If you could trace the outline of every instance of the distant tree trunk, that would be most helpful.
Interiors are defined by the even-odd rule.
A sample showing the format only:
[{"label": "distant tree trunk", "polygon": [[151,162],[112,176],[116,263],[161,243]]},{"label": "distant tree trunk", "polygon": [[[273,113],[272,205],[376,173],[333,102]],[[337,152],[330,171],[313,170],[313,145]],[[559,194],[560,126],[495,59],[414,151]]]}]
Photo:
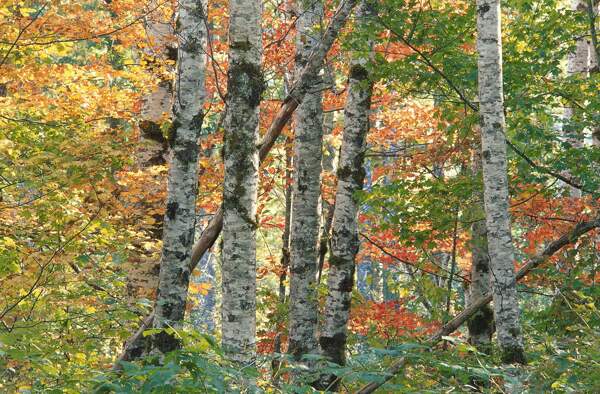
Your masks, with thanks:
[{"label": "distant tree trunk", "polygon": [[[161,127],[163,121],[170,120],[172,116],[173,94],[171,81],[157,74],[159,81],[156,87],[143,97],[141,112],[141,121],[139,125],[141,132],[140,148],[138,150],[138,161],[141,167],[165,163],[164,156],[165,140]],[[154,12],[146,17],[144,26],[146,32],[148,48],[143,52],[150,68],[165,64],[167,60],[177,61],[177,49],[172,41],[174,33],[171,21],[160,20],[161,12]],[[152,0],[150,6],[155,8],[157,1]]]},{"label": "distant tree trunk", "polygon": [[[591,76],[600,72],[599,55],[598,33],[596,27],[597,25],[596,18],[600,13],[600,2],[596,1],[594,7],[594,1],[590,0],[586,0],[588,8],[588,17],[590,21],[590,33],[592,38],[590,44],[590,60],[589,71]],[[600,124],[595,124],[592,128],[592,139],[594,146],[600,146]]]},{"label": "distant tree trunk", "polygon": [[227,94],[227,107],[225,120],[224,157],[225,166],[223,197],[223,224],[222,273],[223,292],[222,299],[222,342],[224,350],[231,359],[244,363],[253,361],[255,350],[256,316],[256,208],[259,160],[257,147],[258,137],[259,106],[264,85],[261,69],[262,46],[261,25],[262,4],[260,0],[230,0],[229,41],[229,64]]},{"label": "distant tree trunk", "polygon": [[500,0],[477,0],[477,49],[479,54],[478,63],[478,84],[479,88],[484,194],[490,262],[493,276],[493,294],[498,340],[503,352],[502,360],[506,363],[526,363],[519,319],[519,309],[515,278],[514,255],[510,226],[507,163],[503,98],[501,23]]},{"label": "distant tree trunk", "polygon": [[[319,89],[321,81],[317,70],[306,78],[313,79],[308,93],[296,111],[294,122],[294,176],[292,206],[292,223],[290,243],[290,313],[288,351],[296,360],[300,360],[303,355],[313,353],[317,350],[316,330],[317,322],[317,296],[315,284],[317,269],[320,216],[321,168],[323,129],[322,94]],[[305,66],[312,51],[320,41],[319,27],[322,21],[323,7],[321,1],[298,0],[299,17],[296,24],[297,31],[296,44],[296,79]]]},{"label": "distant tree trunk", "polygon": [[[171,22],[167,20],[161,20],[162,12],[153,12],[145,18],[144,23],[148,46],[142,54],[148,65],[148,71],[153,73],[159,81],[157,85],[143,97],[139,123],[140,137],[136,147],[136,163],[141,172],[153,166],[165,164],[168,145],[165,137],[162,132],[161,123],[172,119],[172,81],[156,72],[155,66],[165,64],[167,60],[176,61],[177,50],[171,40],[174,33]],[[139,253],[140,258],[129,262],[126,267],[127,275],[127,294],[131,302],[135,302],[142,298],[154,299],[158,283],[158,276],[160,268],[160,262],[153,254],[148,256],[144,253]],[[154,241],[162,240],[163,220],[163,215],[154,213],[153,218],[155,222],[149,229],[149,238]],[[153,176],[154,183],[148,183],[153,186],[151,190],[145,190],[149,194],[159,194],[162,190],[161,173]],[[147,211],[154,206],[144,201],[140,203],[142,211]],[[157,6],[156,1],[152,1],[148,6],[153,8]]]},{"label": "distant tree trunk", "polygon": [[[468,307],[475,301],[491,292],[490,285],[490,269],[488,249],[487,228],[484,218],[471,224],[471,239],[470,243],[471,251],[471,282],[468,290],[466,293],[466,306]],[[490,352],[491,338],[494,330],[493,311],[489,305],[485,305],[479,309],[467,323],[469,343],[476,347],[481,352]],[[480,152],[476,152],[473,162],[473,169],[472,173],[474,178],[479,178],[481,175],[481,163]],[[485,216],[483,202],[476,204],[474,209],[470,213],[474,221]],[[483,200],[483,193],[480,191],[476,193],[475,199],[479,201]]]},{"label": "distant tree trunk", "polygon": [[[585,36],[577,38],[575,48],[573,52],[569,54],[567,62],[567,74],[571,77],[584,77],[588,74],[590,55],[588,42]],[[565,108],[563,119],[562,136],[567,143],[575,148],[579,148],[583,147],[584,141],[583,131],[581,127],[577,127],[574,117],[575,109],[569,106]],[[577,12],[586,13],[587,9],[586,0],[571,0],[571,6],[572,10]],[[581,197],[581,190],[572,186],[564,184],[564,187],[568,189],[571,197],[577,198]]]},{"label": "distant tree trunk", "polygon": [[[287,278],[287,274],[289,267],[290,254],[289,250],[290,242],[290,232],[292,216],[291,217],[292,195],[292,187],[290,183],[292,176],[292,172],[291,168],[293,164],[292,137],[286,138],[286,165],[284,191],[285,191],[285,217],[284,228],[282,236],[282,244],[281,271],[279,279],[278,302],[281,305],[285,304],[286,298],[286,286],[285,282]],[[272,374],[276,384],[278,380],[278,373],[282,362],[275,356],[272,362]],[[274,340],[274,354],[281,354],[282,350],[282,332],[278,332]]]},{"label": "distant tree trunk", "polygon": [[380,263],[376,262],[378,261],[371,260],[371,285],[370,298],[373,302],[379,303],[383,301],[383,275],[385,267]]},{"label": "distant tree trunk", "polygon": [[[373,84],[363,58],[353,60],[350,69],[348,91],[344,114],[345,121],[338,170],[338,179],[335,208],[333,217],[330,265],[327,284],[328,290],[324,312],[324,320],[319,341],[323,354],[334,363],[344,365],[348,323],[355,270],[355,258],[359,248],[358,227],[358,219],[359,205],[353,193],[362,189],[365,173],[363,166],[366,138],[369,128],[369,117]],[[364,20],[372,16],[374,12],[371,5],[364,0],[357,12],[357,20]],[[338,383],[333,383],[333,389]]]},{"label": "distant tree trunk", "polygon": [[[205,95],[204,83],[206,60],[204,49],[206,38],[203,19],[207,3],[195,0],[179,0],[176,32],[179,44],[177,62],[177,74],[174,91],[173,121],[169,134],[171,155],[168,179],[168,195],[164,220],[163,245],[158,288],[153,327],[160,329],[171,327],[179,328],[184,317],[190,276],[190,261],[195,229],[195,207],[198,183],[198,140],[203,118],[202,108]],[[163,331],[154,336],[152,340],[152,348],[162,353],[171,351],[179,347],[180,343],[176,336]]]}]

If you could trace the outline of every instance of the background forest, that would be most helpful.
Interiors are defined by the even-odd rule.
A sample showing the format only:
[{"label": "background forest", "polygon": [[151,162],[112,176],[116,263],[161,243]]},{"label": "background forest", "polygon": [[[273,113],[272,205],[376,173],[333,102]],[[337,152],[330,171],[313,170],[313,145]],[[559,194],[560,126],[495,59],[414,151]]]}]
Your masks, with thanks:
[{"label": "background forest", "polygon": [[596,0],[430,0],[141,0],[1,0],[0,5],[0,392],[99,393],[311,392],[315,391],[421,393],[454,392],[599,393],[600,387],[600,127],[598,5]]}]

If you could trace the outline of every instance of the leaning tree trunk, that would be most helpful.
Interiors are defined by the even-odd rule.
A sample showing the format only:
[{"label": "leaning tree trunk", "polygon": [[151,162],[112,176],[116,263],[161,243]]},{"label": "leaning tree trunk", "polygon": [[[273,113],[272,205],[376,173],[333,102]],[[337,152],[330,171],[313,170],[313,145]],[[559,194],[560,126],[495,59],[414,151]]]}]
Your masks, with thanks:
[{"label": "leaning tree trunk", "polygon": [[[352,291],[354,282],[355,260],[359,247],[358,228],[358,220],[359,204],[354,193],[362,189],[365,173],[363,166],[367,135],[369,128],[369,118],[373,85],[363,57],[352,61],[349,78],[348,92],[344,114],[344,130],[337,175],[338,180],[333,220],[329,271],[327,284],[328,290],[324,312],[323,326],[320,334],[319,341],[323,355],[336,364],[345,365],[345,349],[347,337],[347,325],[349,317]],[[371,5],[364,0],[357,12],[357,19],[363,22],[374,13]],[[324,377],[323,385],[336,387],[338,378]]]},{"label": "leaning tree trunk", "polygon": [[[163,245],[158,288],[153,327],[159,329],[181,326],[185,311],[189,282],[191,253],[194,240],[195,218],[195,209],[198,181],[198,140],[203,118],[202,107],[205,95],[204,83],[206,60],[204,49],[206,38],[203,20],[207,3],[195,0],[179,0],[176,34],[178,38],[177,74],[174,89],[173,123],[169,131],[169,138],[171,154],[168,182],[168,193],[163,234]],[[174,350],[181,344],[175,335],[164,330],[152,337],[152,348],[162,353]]]},{"label": "leaning tree trunk", "polygon": [[255,352],[256,312],[256,208],[259,158],[257,148],[258,136],[259,106],[264,85],[261,69],[262,46],[261,29],[261,0],[231,0],[229,4],[229,65],[227,91],[227,107],[225,119],[224,160],[225,167],[223,197],[222,298],[222,344],[225,352],[231,359],[244,363],[252,362]]},{"label": "leaning tree trunk", "polygon": [[519,308],[516,287],[513,249],[510,225],[505,126],[503,99],[501,24],[500,0],[477,0],[477,22],[478,78],[482,143],[482,154],[485,210],[488,235],[488,245],[493,282],[493,295],[498,341],[503,352],[502,360],[506,363],[525,363],[523,341],[519,319]]},{"label": "leaning tree trunk", "polygon": [[[483,202],[479,203],[483,198],[483,194],[479,188],[474,197],[477,201],[471,211],[471,216],[474,221],[471,226],[471,239],[470,243],[471,251],[471,282],[466,295],[467,300],[466,304],[467,308],[476,300],[490,293],[490,269],[488,249],[487,229],[484,217],[484,211]],[[469,343],[476,347],[481,352],[489,352],[494,328],[493,311],[489,305],[485,305],[479,309],[467,323]],[[476,152],[473,162],[473,169],[472,173],[475,178],[481,177],[481,163],[480,152]]]},{"label": "leaning tree trunk", "polygon": [[[317,295],[315,285],[319,253],[318,248],[320,221],[321,165],[322,151],[323,127],[322,92],[318,89],[321,81],[317,68],[314,73],[305,77],[311,80],[308,93],[296,111],[294,122],[294,177],[292,203],[292,223],[290,243],[290,299],[288,352],[298,361],[306,354],[314,353],[318,348],[316,336],[317,318]],[[318,44],[320,39],[319,28],[322,21],[323,6],[320,0],[298,0],[299,17],[296,23],[297,34],[296,41],[296,79],[305,66],[312,51]]]}]

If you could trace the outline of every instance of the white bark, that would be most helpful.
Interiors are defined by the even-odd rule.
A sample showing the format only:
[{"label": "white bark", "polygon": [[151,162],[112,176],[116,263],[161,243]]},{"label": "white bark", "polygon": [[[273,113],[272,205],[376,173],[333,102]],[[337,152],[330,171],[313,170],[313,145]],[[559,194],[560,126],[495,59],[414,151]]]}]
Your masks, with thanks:
[{"label": "white bark", "polygon": [[[359,248],[358,229],[358,219],[359,205],[354,195],[355,192],[362,189],[365,173],[363,166],[366,138],[369,128],[369,118],[373,83],[365,66],[366,58],[352,60],[349,78],[348,92],[344,114],[345,121],[338,170],[338,182],[332,228],[331,253],[328,281],[328,291],[324,312],[323,326],[318,340],[323,354],[333,362],[341,365],[345,364],[345,349],[347,337],[347,324],[349,316],[352,290],[354,282],[355,258]],[[364,1],[357,12],[357,20],[373,15],[373,8]]]},{"label": "white bark", "polygon": [[477,0],[477,18],[478,82],[479,88],[484,194],[490,263],[493,277],[493,293],[495,317],[499,343],[503,351],[503,361],[509,363],[516,362],[525,363],[522,335],[519,320],[519,310],[515,279],[514,256],[510,225],[507,167],[503,97],[501,25],[500,0]]},{"label": "white bark", "polygon": [[[567,74],[571,77],[586,77],[590,64],[589,44],[585,37],[581,37],[576,40],[575,50],[569,54],[567,62]],[[564,111],[563,119],[562,136],[572,147],[577,148],[583,147],[584,141],[583,130],[579,129],[572,124],[574,113],[574,108],[570,107],[566,107]],[[586,4],[586,0],[571,0],[571,7],[573,11],[586,13],[587,8]],[[576,198],[581,197],[581,190],[569,185],[562,185],[569,190],[569,196]]]},{"label": "white bark", "polygon": [[[171,81],[160,77],[157,72],[158,84],[143,97],[139,123],[140,135],[135,154],[137,164],[142,171],[152,166],[166,163],[167,141],[161,132],[161,123],[172,119],[172,94]],[[147,46],[143,52],[143,56],[150,66],[148,72],[154,72],[152,65],[157,64],[165,64],[169,57],[176,53],[172,39],[174,32],[170,20],[161,20],[162,12],[153,12],[145,17],[144,24],[147,38],[146,42]],[[153,299],[158,283],[158,274],[160,267],[160,263],[157,259],[142,255],[140,259],[130,262],[127,267],[127,292],[130,302],[134,302],[141,298],[145,297]],[[149,232],[149,236],[155,240],[162,239],[163,219],[162,215],[153,215],[155,222]],[[157,180],[152,186],[152,190],[147,190],[151,194],[159,194],[162,190]],[[156,9],[158,5],[154,0],[147,6],[151,9]],[[142,203],[138,208],[144,210],[148,208]]]},{"label": "white bark", "polygon": [[[290,243],[290,312],[288,352],[298,361],[304,354],[314,353],[318,349],[316,336],[317,318],[317,297],[315,285],[319,253],[318,248],[320,221],[321,166],[322,152],[323,128],[322,94],[319,85],[321,81],[317,71],[305,77],[312,80],[310,91],[296,110],[294,122],[294,177],[292,203],[292,223]],[[298,9],[300,16],[297,21],[296,54],[296,78],[300,75],[312,51],[320,41],[319,27],[322,21],[323,5],[319,0],[299,0]]]},{"label": "white bark", "polygon": [[[307,91],[308,79],[303,76],[308,75],[321,66],[325,57],[355,6],[358,0],[343,0],[336,11],[322,37],[320,45],[314,50],[301,76],[285,99],[260,144],[259,155],[261,161],[265,159],[278,137]],[[215,214],[194,246],[190,263],[190,270],[194,269],[204,254],[214,243],[223,229],[224,207],[222,206]],[[119,360],[126,361],[135,358],[134,353],[144,339],[142,335],[143,331],[151,320],[153,313],[144,320],[142,325],[127,341]]]},{"label": "white bark", "polygon": [[[161,130],[161,123],[172,118],[172,105],[173,93],[170,81],[159,77],[159,83],[144,97],[142,102],[140,127],[141,131],[140,146],[137,153],[140,166],[145,167],[152,165],[164,163],[163,137]],[[172,38],[175,32],[170,21],[161,19],[162,13],[156,1],[152,0],[148,6],[152,9],[159,9],[145,17],[144,25],[146,34],[146,48],[144,53],[150,64],[166,64],[167,60],[176,60],[177,49],[173,47]]]},{"label": "white bark", "polygon": [[256,209],[259,158],[257,149],[258,135],[259,106],[264,84],[260,67],[262,52],[261,25],[261,0],[230,0],[229,43],[229,64],[227,94],[227,110],[225,119],[224,156],[223,222],[222,275],[223,288],[222,301],[222,343],[225,351],[231,359],[244,363],[249,363],[253,360],[255,352],[256,314]]},{"label": "white bark", "polygon": [[[198,142],[203,116],[202,107],[205,96],[204,88],[206,59],[204,48],[206,41],[206,33],[203,20],[206,11],[206,2],[195,0],[179,0],[176,32],[178,40],[177,76],[174,86],[173,123],[169,132],[169,139],[171,155],[168,179],[168,194],[163,233],[163,245],[153,328],[180,327],[184,316],[189,283],[191,252],[194,240],[195,214],[195,207],[198,183]],[[152,348],[163,353],[173,350],[180,345],[176,336],[163,331],[155,336],[152,341]]]}]

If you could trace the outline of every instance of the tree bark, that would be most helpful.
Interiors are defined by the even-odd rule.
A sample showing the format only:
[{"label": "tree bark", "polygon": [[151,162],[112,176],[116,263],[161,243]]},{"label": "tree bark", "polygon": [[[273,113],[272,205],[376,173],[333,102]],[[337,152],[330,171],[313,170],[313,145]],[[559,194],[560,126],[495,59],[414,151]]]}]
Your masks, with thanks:
[{"label": "tree bark", "polygon": [[[204,83],[206,60],[204,49],[206,37],[203,20],[207,3],[195,0],[179,0],[176,34],[178,38],[177,76],[174,91],[173,122],[169,132],[169,139],[171,155],[168,179],[168,195],[164,222],[163,245],[153,328],[164,329],[171,327],[179,328],[184,317],[189,283],[191,252],[194,240],[195,218],[195,209],[198,181],[198,140],[203,118],[202,108],[205,95]],[[164,353],[174,350],[180,346],[177,336],[164,330],[152,337],[152,349]]]},{"label": "tree bark", "polygon": [[255,352],[256,310],[256,208],[259,160],[257,146],[258,136],[259,106],[265,85],[261,69],[262,47],[261,27],[262,5],[261,0],[230,0],[229,5],[229,63],[224,144],[223,232],[222,263],[222,343],[224,351],[231,359],[244,363],[249,363],[253,360]]},{"label": "tree bark", "polygon": [[[569,54],[567,62],[567,75],[570,77],[584,77],[588,74],[590,55],[588,42],[585,37],[580,37],[576,39],[576,43],[574,51]],[[584,141],[583,130],[574,125],[573,118],[575,110],[569,106],[564,109],[562,135],[563,139],[570,145],[575,148],[579,148],[583,147]],[[587,13],[586,0],[571,0],[571,9],[576,12]],[[568,189],[570,196],[574,198],[581,198],[581,190],[567,184],[563,184],[564,188]],[[566,173],[572,178],[568,172]]]},{"label": "tree bark", "polygon": [[[351,303],[351,294],[354,282],[355,258],[359,248],[358,229],[358,219],[359,205],[354,193],[362,189],[365,176],[363,165],[367,134],[369,130],[369,120],[373,83],[370,79],[369,72],[365,66],[367,59],[356,58],[351,62],[348,90],[344,114],[345,121],[337,175],[338,179],[336,198],[332,227],[332,235],[330,257],[330,265],[327,284],[328,290],[324,311],[323,326],[320,333],[319,342],[323,355],[336,364],[344,365],[347,334],[347,325]],[[357,14],[357,20],[362,23],[374,14],[373,5],[363,1]],[[325,377],[326,385],[335,389],[337,378]]]},{"label": "tree bark", "polygon": [[[320,222],[321,164],[322,153],[323,125],[322,95],[320,88],[321,79],[316,68],[314,73],[305,77],[311,80],[309,91],[296,111],[294,122],[295,137],[294,142],[294,177],[292,203],[292,223],[290,243],[290,291],[289,334],[288,351],[296,361],[306,354],[314,353],[318,348],[316,336],[317,318],[317,297],[315,284],[317,269]],[[296,74],[299,75],[306,64],[313,48],[317,47],[319,40],[319,27],[322,21],[323,7],[321,1],[298,0],[299,17],[296,24],[297,33],[296,40]]]},{"label": "tree bark", "polygon": [[[355,6],[358,0],[344,0],[338,7],[322,37],[320,44],[313,52],[304,70],[285,99],[261,142],[259,146],[259,158],[261,162],[265,159],[283,129],[308,90],[309,82],[305,76],[310,75],[321,66],[327,53],[331,47]],[[190,273],[194,269],[202,257],[218,238],[223,226],[223,211],[222,206],[214,215],[193,248],[190,264]],[[136,351],[143,339],[143,331],[150,326],[152,312],[148,317],[143,320],[139,328],[126,342],[122,353],[116,361],[126,361],[136,357]]]},{"label": "tree bark", "polygon": [[[470,242],[471,252],[471,282],[466,295],[466,306],[468,307],[476,300],[489,293],[490,293],[490,268],[488,248],[487,229],[485,220],[479,220],[471,224],[471,238]],[[494,329],[493,310],[487,305],[479,309],[467,323],[469,343],[476,347],[479,351],[486,352],[490,352],[491,339]],[[481,178],[481,157],[479,152],[476,152],[473,159],[472,173],[475,178]],[[470,213],[472,218],[478,218],[484,216],[485,211],[482,202],[474,204],[474,208]],[[478,201],[483,201],[483,191],[477,190],[474,197]]]},{"label": "tree bark", "polygon": [[485,210],[488,235],[488,247],[493,278],[493,287],[494,309],[498,341],[503,353],[502,360],[506,363],[526,363],[519,319],[519,308],[515,282],[514,253],[510,227],[505,126],[503,99],[501,24],[500,0],[477,0],[477,21],[478,79],[482,141],[482,154]]},{"label": "tree bark", "polygon": [[[165,64],[167,60],[177,60],[173,57],[177,52],[170,40],[174,33],[171,22],[167,20],[161,20],[162,12],[153,12],[144,19],[144,26],[147,37],[148,48],[140,55],[144,57],[148,64],[148,72],[154,73],[159,83],[143,97],[139,123],[140,135],[135,154],[137,164],[141,171],[156,165],[161,165],[166,163],[167,142],[161,130],[161,123],[172,119],[172,81],[162,76],[154,69],[157,64]],[[129,262],[126,267],[127,275],[127,294],[130,302],[134,302],[141,298],[148,298],[154,300],[158,282],[158,275],[160,268],[160,262],[140,252],[141,258]],[[163,215],[154,214],[155,223],[149,228],[149,237],[154,241],[159,241],[163,236]],[[160,179],[162,175],[154,175],[155,182],[150,184],[153,190],[147,190],[148,194],[160,193],[162,189]],[[140,205],[141,210],[146,211],[150,209],[151,205],[144,201]],[[149,6],[152,10],[157,8],[156,1],[152,1]]]}]

